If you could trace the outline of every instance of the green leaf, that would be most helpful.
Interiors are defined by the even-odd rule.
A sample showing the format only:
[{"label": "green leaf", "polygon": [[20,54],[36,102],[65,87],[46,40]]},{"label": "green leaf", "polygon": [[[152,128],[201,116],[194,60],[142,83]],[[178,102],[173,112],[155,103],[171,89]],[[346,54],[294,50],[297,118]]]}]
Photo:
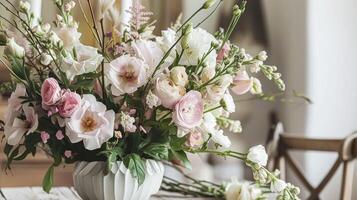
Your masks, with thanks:
[{"label": "green leaf", "polygon": [[143,149],[144,154],[156,160],[168,160],[168,154],[169,154],[168,150],[168,146],[164,144],[153,143]]},{"label": "green leaf", "polygon": [[54,165],[51,165],[47,171],[43,179],[42,186],[44,191],[48,193],[49,193],[53,185],[53,179],[54,169]]},{"label": "green leaf", "polygon": [[87,89],[89,90],[93,88],[94,86],[94,79],[82,79],[84,80],[79,80],[72,85],[71,88],[73,90],[83,89]]},{"label": "green leaf", "polygon": [[140,157],[138,154],[133,153],[128,155],[124,158],[124,164],[130,171],[133,177],[136,178],[140,186],[144,182],[145,178],[145,163]]},{"label": "green leaf", "polygon": [[188,169],[192,169],[191,164],[187,157],[186,153],[182,150],[176,151],[171,149],[169,153],[169,159],[176,163],[180,162],[179,164],[187,168]]}]

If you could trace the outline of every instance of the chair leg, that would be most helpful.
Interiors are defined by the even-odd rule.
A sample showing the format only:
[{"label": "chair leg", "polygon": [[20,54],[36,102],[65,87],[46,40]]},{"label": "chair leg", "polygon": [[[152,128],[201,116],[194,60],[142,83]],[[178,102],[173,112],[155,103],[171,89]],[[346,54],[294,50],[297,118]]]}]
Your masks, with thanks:
[{"label": "chair leg", "polygon": [[279,156],[281,157],[277,158],[277,165],[279,166],[277,166],[280,171],[280,179],[287,181],[286,180],[286,165],[285,158],[283,156]]},{"label": "chair leg", "polygon": [[352,161],[344,161],[343,164],[343,172],[341,188],[341,200],[351,200],[352,198],[352,190],[354,167],[354,160],[350,160]]}]

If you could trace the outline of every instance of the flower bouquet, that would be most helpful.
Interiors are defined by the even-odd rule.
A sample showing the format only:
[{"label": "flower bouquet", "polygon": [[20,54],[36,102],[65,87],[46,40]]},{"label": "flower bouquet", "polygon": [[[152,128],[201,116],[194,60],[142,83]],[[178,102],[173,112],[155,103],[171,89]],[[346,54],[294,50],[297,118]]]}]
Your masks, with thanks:
[{"label": "flower bouquet", "polygon": [[[96,43],[90,47],[80,42],[81,34],[78,30],[78,24],[70,14],[76,5],[75,1],[53,0],[59,12],[53,26],[33,16],[28,2],[21,2],[18,8],[10,0],[0,1],[1,6],[14,16],[15,20],[9,20],[0,14],[2,21],[0,28],[0,44],[5,46],[4,57],[1,62],[11,73],[12,82],[1,84],[2,93],[11,93],[4,122],[5,152],[8,158],[7,169],[14,160],[24,160],[29,154],[34,155],[41,150],[54,159],[44,177],[43,189],[49,193],[52,185],[54,168],[63,163],[77,163],[74,174],[75,187],[83,198],[112,199],[107,194],[118,195],[132,193],[131,199],[147,199],[160,188],[163,177],[163,162],[186,168],[191,168],[187,153],[209,153],[242,160],[252,169],[256,183],[254,187],[278,193],[278,199],[297,199],[298,189],[280,180],[277,175],[266,170],[267,155],[263,146],[252,147],[248,153],[221,150],[230,147],[231,141],[223,130],[235,133],[242,131],[240,122],[229,118],[230,113],[235,112],[235,103],[231,94],[242,95],[249,92],[260,97],[264,97],[261,83],[253,74],[261,73],[274,82],[283,91],[285,87],[276,67],[263,64],[267,57],[264,51],[255,56],[248,55],[244,49],[228,41],[245,9],[246,1],[233,7],[233,13],[227,30],[220,29],[212,35],[199,26],[212,15],[222,1],[207,0],[189,19],[183,22],[179,20],[169,28],[161,31],[161,36],[154,35],[154,22],[150,20],[151,14],[136,0],[128,12],[132,16],[128,24],[121,24],[119,12],[114,5],[114,0],[99,0],[99,13],[95,11],[90,0],[84,5],[78,0],[84,18]],[[196,180],[190,186],[165,177],[161,186],[163,190],[201,196],[236,198],[246,195],[244,199],[264,198],[262,192],[255,196],[243,192],[243,187],[251,189],[252,183],[246,184],[233,183],[225,186]],[[189,21],[200,12],[206,12],[212,6],[216,7],[196,26]],[[101,190],[102,194],[93,194],[94,188]],[[94,184],[88,187],[88,181]]]}]

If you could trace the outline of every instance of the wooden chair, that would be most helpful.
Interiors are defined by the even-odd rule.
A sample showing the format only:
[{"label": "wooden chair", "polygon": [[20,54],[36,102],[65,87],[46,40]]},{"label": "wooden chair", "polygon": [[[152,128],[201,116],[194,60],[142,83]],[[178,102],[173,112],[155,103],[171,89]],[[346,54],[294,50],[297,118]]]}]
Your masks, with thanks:
[{"label": "wooden chair", "polygon": [[[310,193],[309,200],[313,200],[320,199],[319,196],[322,191],[334,175],[341,164],[343,171],[340,198],[342,200],[351,200],[352,198],[353,170],[354,172],[354,160],[357,155],[357,131],[342,139],[320,139],[306,138],[284,133],[283,127],[282,123],[277,123],[273,130],[269,136],[269,140],[267,143],[267,149],[270,159],[268,163],[269,170],[278,169],[281,171],[281,178],[286,180],[286,166],[290,166],[290,168]],[[289,152],[290,150],[305,151],[313,151],[334,152],[338,153],[338,157],[326,175],[318,185],[317,187],[312,186],[304,175],[302,170],[294,159],[290,156]]]}]

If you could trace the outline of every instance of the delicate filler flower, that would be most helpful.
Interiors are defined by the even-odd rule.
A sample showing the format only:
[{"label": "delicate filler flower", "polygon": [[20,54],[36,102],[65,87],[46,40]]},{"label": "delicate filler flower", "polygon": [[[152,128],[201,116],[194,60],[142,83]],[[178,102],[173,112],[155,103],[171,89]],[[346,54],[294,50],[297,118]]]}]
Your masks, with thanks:
[{"label": "delicate filler flower", "polygon": [[228,112],[231,113],[235,112],[236,107],[234,101],[233,97],[231,95],[228,90],[227,90],[225,94],[223,96],[223,103],[222,101],[224,109]]},{"label": "delicate filler flower", "polygon": [[40,134],[41,139],[44,144],[46,144],[47,143],[49,138],[50,138],[50,136],[46,131],[42,131]]},{"label": "delicate filler flower", "polygon": [[60,140],[64,139],[64,136],[62,131],[60,130],[59,129],[56,133],[56,135],[55,135],[58,140]]},{"label": "delicate filler flower", "polygon": [[102,102],[97,102],[94,96],[89,94],[83,95],[81,106],[73,113],[73,115],[68,120],[66,124],[66,134],[69,138],[72,143],[83,141],[85,148],[89,150],[99,149],[103,143],[109,140],[113,136],[114,132],[114,124],[115,114],[113,110],[106,111],[106,106]]},{"label": "delicate filler flower", "polygon": [[126,114],[122,112],[120,118],[120,122],[124,129],[124,131],[131,132],[135,132],[137,128],[135,125],[135,118],[130,116],[131,115]]},{"label": "delicate filler flower", "polygon": [[228,55],[230,51],[230,47],[229,43],[226,42],[223,46],[223,47],[218,53],[217,58],[217,62],[220,63],[222,62],[224,58]]},{"label": "delicate filler flower", "polygon": [[148,80],[146,71],[147,65],[140,59],[126,55],[124,55],[112,61],[109,65],[107,69],[107,76],[110,81],[111,85],[111,90],[114,96],[119,96],[126,93],[132,93],[136,91],[140,87],[144,85]]},{"label": "delicate filler flower", "polygon": [[259,165],[260,166],[267,166],[268,156],[266,152],[265,147],[261,145],[256,145],[258,146],[251,147],[248,152],[247,159],[252,162]]},{"label": "delicate filler flower", "polygon": [[71,117],[74,111],[79,107],[81,102],[81,98],[80,95],[74,92],[72,92],[69,90],[66,90],[62,91],[63,95],[62,93],[61,101],[58,107],[58,111],[61,117],[67,118]]},{"label": "delicate filler flower", "polygon": [[150,109],[154,109],[153,108],[158,106],[161,105],[161,101],[160,101],[159,97],[158,97],[153,93],[152,92],[150,89],[146,97],[146,103]]},{"label": "delicate filler flower", "polygon": [[225,194],[226,200],[255,200],[262,196],[262,191],[256,186],[248,182],[239,182],[236,180],[234,180],[228,184],[226,188]]},{"label": "delicate filler flower", "polygon": [[201,124],[203,115],[203,101],[201,93],[197,91],[192,90],[189,92],[183,97],[179,100],[175,106],[175,109],[173,113],[173,120],[176,124],[178,126],[185,129],[191,129]]},{"label": "delicate filler flower", "polygon": [[158,96],[163,106],[166,108],[172,109],[175,105],[185,94],[185,88],[178,86],[176,86],[172,80],[169,77],[165,76],[161,76],[156,79],[155,90],[155,95]]}]

